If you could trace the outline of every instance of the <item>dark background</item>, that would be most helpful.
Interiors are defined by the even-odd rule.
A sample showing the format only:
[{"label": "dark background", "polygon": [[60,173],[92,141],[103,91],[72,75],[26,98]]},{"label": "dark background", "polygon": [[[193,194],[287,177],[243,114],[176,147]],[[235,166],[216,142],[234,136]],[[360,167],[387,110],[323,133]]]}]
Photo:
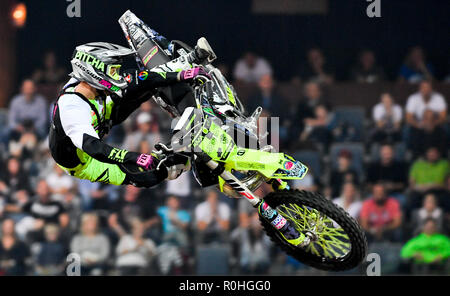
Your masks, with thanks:
[{"label": "dark background", "polygon": [[424,47],[439,79],[446,74],[450,59],[448,50],[450,21],[448,14],[450,10],[450,1],[446,0],[381,0],[381,18],[369,18],[366,14],[366,8],[370,3],[364,0],[328,1],[328,13],[324,15],[255,15],[251,13],[251,0],[229,1],[183,0],[161,1],[135,1],[81,0],[81,18],[69,18],[66,14],[66,7],[71,3],[63,0],[49,0],[43,1],[27,0],[28,16],[26,27],[18,32],[18,81],[30,74],[39,64],[40,58],[47,49],[56,50],[60,64],[69,67],[68,61],[76,45],[92,41],[107,41],[127,45],[117,20],[126,9],[130,9],[150,26],[170,39],[179,39],[192,44],[201,36],[206,36],[219,56],[220,61],[232,66],[245,50],[254,50],[274,63],[275,75],[279,80],[288,80],[294,72],[295,66],[304,60],[305,51],[310,47],[316,45],[323,48],[329,62],[336,70],[337,80],[346,79],[349,65],[354,63],[358,51],[366,47],[375,50],[379,62],[387,71],[390,78],[395,78],[399,67],[409,47],[415,45],[420,45]]}]

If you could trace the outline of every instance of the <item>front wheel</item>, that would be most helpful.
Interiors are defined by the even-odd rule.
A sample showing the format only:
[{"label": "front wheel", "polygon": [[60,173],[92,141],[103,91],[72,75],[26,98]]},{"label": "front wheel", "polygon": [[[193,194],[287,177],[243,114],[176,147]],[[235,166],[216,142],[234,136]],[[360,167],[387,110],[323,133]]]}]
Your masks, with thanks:
[{"label": "front wheel", "polygon": [[283,190],[269,193],[263,200],[290,222],[299,232],[303,232],[311,238],[311,242],[305,247],[297,247],[288,243],[282,236],[270,223],[260,216],[260,220],[265,231],[272,241],[288,254],[303,263],[322,270],[340,271],[352,269],[360,264],[367,254],[367,241],[364,233],[358,223],[344,210],[322,196],[311,192],[295,190]]}]

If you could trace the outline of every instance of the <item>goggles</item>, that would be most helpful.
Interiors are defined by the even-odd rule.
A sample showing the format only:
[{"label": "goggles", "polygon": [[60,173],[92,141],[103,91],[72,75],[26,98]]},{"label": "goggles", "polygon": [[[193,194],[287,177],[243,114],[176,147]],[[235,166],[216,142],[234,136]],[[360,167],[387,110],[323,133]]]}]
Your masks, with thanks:
[{"label": "goggles", "polygon": [[120,74],[119,76],[119,71],[121,67],[121,65],[108,65],[107,68],[106,74],[110,77],[115,80],[120,80],[121,78]]}]

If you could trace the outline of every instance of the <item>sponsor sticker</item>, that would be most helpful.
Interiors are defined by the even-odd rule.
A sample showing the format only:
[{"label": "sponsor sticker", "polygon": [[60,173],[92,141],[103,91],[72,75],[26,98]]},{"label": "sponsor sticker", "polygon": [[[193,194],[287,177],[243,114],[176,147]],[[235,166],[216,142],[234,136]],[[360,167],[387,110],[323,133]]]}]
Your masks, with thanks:
[{"label": "sponsor sticker", "polygon": [[291,161],[286,161],[283,165],[286,170],[290,170],[294,167],[294,163]]},{"label": "sponsor sticker", "polygon": [[158,47],[159,46],[153,46],[155,47],[151,48],[144,58],[143,61],[144,65],[148,65],[147,64],[159,50]]},{"label": "sponsor sticker", "polygon": [[138,78],[143,81],[147,79],[148,75],[148,72],[147,71],[143,71],[138,74]]}]

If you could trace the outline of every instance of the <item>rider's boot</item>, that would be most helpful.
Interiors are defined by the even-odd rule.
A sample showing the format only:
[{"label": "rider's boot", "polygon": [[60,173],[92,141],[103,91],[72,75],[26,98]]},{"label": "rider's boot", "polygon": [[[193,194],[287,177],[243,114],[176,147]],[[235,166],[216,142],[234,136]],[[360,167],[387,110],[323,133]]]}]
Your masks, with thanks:
[{"label": "rider's boot", "polygon": [[198,39],[197,44],[192,52],[188,54],[188,59],[189,63],[206,64],[208,64],[215,60],[217,57],[212,48],[206,39],[207,38],[201,37],[202,38]]},{"label": "rider's boot", "polygon": [[297,231],[290,221],[287,220],[268,205],[266,202],[262,201],[258,207],[258,211],[261,216],[272,224],[286,241],[292,245],[296,246],[303,247],[307,246],[310,242],[310,237],[301,232]]}]

